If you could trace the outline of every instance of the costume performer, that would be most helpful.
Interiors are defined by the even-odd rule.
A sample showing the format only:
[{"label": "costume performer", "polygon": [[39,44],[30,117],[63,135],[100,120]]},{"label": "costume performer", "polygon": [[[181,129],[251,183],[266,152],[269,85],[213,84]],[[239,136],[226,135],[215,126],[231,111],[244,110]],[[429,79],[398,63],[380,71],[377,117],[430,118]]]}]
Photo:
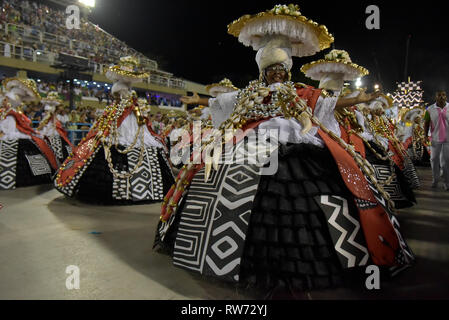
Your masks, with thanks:
[{"label": "costume performer", "polygon": [[39,101],[40,95],[38,94],[35,82],[30,79],[10,78],[5,80],[3,84],[7,92],[2,99],[0,115],[0,190],[51,183],[52,175],[58,168],[58,163],[52,150],[40,134],[35,131],[31,126],[31,121],[21,112],[16,111],[24,104]]},{"label": "costume performer", "polygon": [[409,185],[412,189],[419,189],[420,183],[416,170],[402,143],[396,135],[396,127],[392,122],[392,121],[385,116],[385,108],[391,108],[393,102],[390,97],[383,95],[369,105],[370,115],[369,117],[365,117],[365,125],[368,131],[372,133],[375,139],[380,142],[378,145],[383,145],[385,149],[389,153],[390,157],[403,173]]},{"label": "costume performer", "polygon": [[128,204],[143,203],[161,200],[174,181],[166,154],[166,147],[161,139],[149,131],[146,118],[142,115],[135,93],[131,91],[132,84],[140,81],[149,75],[138,71],[138,61],[132,57],[123,57],[118,65],[110,67],[106,74],[107,78],[113,81],[112,94],[116,97],[112,105],[108,106],[103,114],[95,123],[87,135],[74,150],[73,155],[66,159],[59,171],[55,180],[55,185],[58,190],[68,196],[77,198],[81,200],[106,204]]},{"label": "costume performer", "polygon": [[[375,175],[377,180],[383,187],[395,204],[396,210],[413,206],[415,199],[413,192],[409,186],[407,181],[399,169],[390,159],[388,155],[380,146],[376,146],[372,135],[365,132],[363,115],[357,109],[356,105],[348,107],[336,109],[334,114],[328,112],[318,115],[319,111],[316,109],[315,115],[324,123],[337,134],[347,143],[353,146],[357,152],[370,162],[374,169]],[[324,57],[326,58],[304,65],[301,69],[304,74],[311,79],[320,81],[319,88],[323,89],[323,93],[331,97],[335,97],[342,96],[348,99],[357,98],[365,94],[364,90],[356,91],[350,94],[347,89],[343,91],[344,81],[353,81],[369,74],[368,70],[353,63],[348,53],[343,50],[333,50]],[[334,124],[335,120],[338,124]]]},{"label": "costume performer", "polygon": [[50,92],[46,97],[41,99],[41,101],[45,107],[46,115],[39,125],[37,129],[49,142],[60,164],[71,154],[74,147],[68,137],[67,132],[61,122],[57,118],[57,109],[63,104],[57,92]]},{"label": "costume performer", "polygon": [[409,125],[405,127],[404,134],[401,140],[403,142],[404,148],[414,164],[418,166],[430,167],[430,149],[428,145],[427,139],[424,133],[423,122],[425,111],[423,108],[414,108],[406,113],[403,118],[403,122]]},{"label": "costume performer", "polygon": [[[248,284],[267,290],[290,290],[291,292],[341,286],[343,270],[373,264],[390,267],[396,272],[410,264],[415,259],[400,235],[398,224],[388,205],[388,196],[377,183],[368,163],[334,133],[322,125],[312,112],[326,101],[319,90],[287,81],[292,64],[291,56],[308,56],[328,47],[334,41],[327,29],[302,16],[297,6],[277,6],[272,10],[256,15],[243,17],[229,25],[229,32],[258,51],[256,58],[261,74],[260,79],[252,82],[243,90],[223,94],[209,102],[214,120],[220,131],[233,130],[238,136],[230,152],[236,159],[248,148],[254,147],[251,137],[257,130],[261,142],[266,141],[267,128],[279,131],[277,150],[270,155],[278,157],[277,170],[271,171],[273,162],[250,163],[235,161],[218,163],[229,153],[227,149],[215,148],[210,159],[201,165],[192,163],[184,167],[163,202],[161,219],[154,247],[168,250],[176,266],[227,281]],[[344,99],[327,104],[329,112],[348,103]],[[201,148],[207,153],[215,141]]]}]

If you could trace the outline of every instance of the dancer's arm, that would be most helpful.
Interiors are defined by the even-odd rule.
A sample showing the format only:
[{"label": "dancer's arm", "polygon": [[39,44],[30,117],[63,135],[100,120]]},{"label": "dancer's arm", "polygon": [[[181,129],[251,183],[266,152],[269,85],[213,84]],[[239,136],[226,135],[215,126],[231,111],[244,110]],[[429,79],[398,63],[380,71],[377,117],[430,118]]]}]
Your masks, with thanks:
[{"label": "dancer's arm", "polygon": [[182,102],[188,105],[193,104],[197,104],[207,106],[209,105],[209,98],[201,98],[195,91],[192,96],[184,96],[180,98],[181,102]]},{"label": "dancer's arm", "polygon": [[361,91],[359,95],[357,97],[351,98],[339,98],[336,105],[335,109],[341,109],[347,107],[355,106],[355,105],[363,103],[367,103],[377,98],[381,95],[381,91],[377,91],[373,93],[368,94],[364,91]]}]

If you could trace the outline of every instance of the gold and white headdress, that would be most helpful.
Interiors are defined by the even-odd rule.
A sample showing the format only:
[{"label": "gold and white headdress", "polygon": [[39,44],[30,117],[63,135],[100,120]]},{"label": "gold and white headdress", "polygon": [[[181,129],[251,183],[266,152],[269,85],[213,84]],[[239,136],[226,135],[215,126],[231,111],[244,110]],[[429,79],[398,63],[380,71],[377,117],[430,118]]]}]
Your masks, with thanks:
[{"label": "gold and white headdress", "polygon": [[106,76],[109,80],[116,81],[121,81],[129,83],[141,82],[144,78],[148,78],[149,74],[140,70],[139,69],[139,61],[134,57],[129,56],[125,57],[121,57],[118,65],[110,66],[106,72]]},{"label": "gold and white headdress", "polygon": [[237,91],[238,89],[239,88],[235,87],[229,79],[225,78],[218,83],[211,84],[207,86],[206,85],[206,90],[211,96],[216,97],[221,94],[224,93],[232,92],[233,91]]},{"label": "gold and white headdress", "polygon": [[26,97],[22,97],[22,101],[27,102],[35,102],[39,101],[41,97],[37,89],[36,83],[35,81],[31,79],[13,78],[9,78],[5,80],[4,80],[3,84],[5,88],[6,92],[7,91],[11,90],[16,87],[22,89],[26,93]]},{"label": "gold and white headdress", "polygon": [[347,51],[341,50],[332,50],[324,58],[304,65],[301,70],[305,75],[313,80],[320,81],[320,88],[331,90],[341,90],[344,84],[344,81],[353,81],[369,74],[368,70],[352,62],[352,61]]},{"label": "gold and white headdress", "polygon": [[328,48],[334,39],[325,26],[319,25],[301,14],[297,5],[289,4],[291,5],[276,5],[273,9],[253,15],[245,15],[228,25],[228,33],[238,38],[240,42],[247,46],[251,46],[254,50],[258,51],[256,58],[260,71],[273,64],[282,63],[289,71],[292,66],[292,56],[301,57],[313,55],[322,50]]},{"label": "gold and white headdress", "polygon": [[62,104],[63,102],[58,93],[58,92],[53,91],[48,93],[47,97],[42,98],[41,101],[44,104],[52,106],[57,106]]}]

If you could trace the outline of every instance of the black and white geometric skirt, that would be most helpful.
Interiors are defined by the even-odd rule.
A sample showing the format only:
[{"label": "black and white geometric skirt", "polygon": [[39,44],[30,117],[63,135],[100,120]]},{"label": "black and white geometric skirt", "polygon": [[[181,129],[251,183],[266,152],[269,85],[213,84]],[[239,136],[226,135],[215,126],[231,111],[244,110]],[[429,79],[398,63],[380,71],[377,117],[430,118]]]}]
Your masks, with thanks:
[{"label": "black and white geometric skirt", "polygon": [[[407,153],[410,158],[415,166],[425,167],[429,167],[431,166],[430,159],[430,155],[427,149],[428,148],[424,146],[423,145],[422,150],[418,150],[414,151],[413,148],[413,144],[411,144],[407,150]],[[421,148],[420,146],[417,147]]]},{"label": "black and white geometric skirt", "polygon": [[67,157],[71,154],[72,150],[72,149],[68,143],[59,135],[54,135],[56,136],[51,136],[47,137],[47,138],[52,149],[59,163],[62,164]]},{"label": "black and white geometric skirt", "polygon": [[[265,290],[277,288],[294,291],[330,288],[341,286],[364,266],[371,262],[353,198],[342,179],[334,159],[328,150],[307,144],[280,146],[277,172],[273,175],[260,175],[260,167],[248,164],[221,164],[218,171],[213,171],[208,182],[204,183],[204,168],[196,174],[176,213],[166,223],[159,222],[154,248],[172,256],[174,265],[206,276]],[[342,230],[351,235],[351,241],[340,239]]]},{"label": "black and white geometric skirt", "polygon": [[[144,151],[144,159],[141,166],[137,170],[130,178],[126,179],[115,177],[111,172],[104,154],[104,149],[101,145],[84,166],[67,186],[61,188],[56,186],[59,191],[70,197],[74,197],[82,201],[107,205],[114,204],[124,205],[126,204],[149,203],[157,201],[161,201],[174,182],[174,178],[165,154],[161,148],[151,147],[146,147]],[[140,148],[134,148],[126,154],[119,153],[113,146],[111,149],[111,157],[114,169],[119,172],[124,174],[134,169],[139,160]],[[119,145],[120,151],[126,148]]]},{"label": "black and white geometric skirt", "polygon": [[48,184],[52,182],[52,169],[46,158],[32,140],[26,139],[17,139],[15,140],[0,140],[0,190],[9,190],[21,187],[31,186],[44,184]]},{"label": "black and white geometric skirt", "polygon": [[[390,184],[384,186],[385,191],[387,192],[394,203],[396,209],[402,209],[411,207],[417,202],[409,180],[399,168],[396,164],[392,166],[388,160],[382,160],[377,157],[370,148],[366,147],[366,158],[374,168],[377,181],[384,184],[392,175],[394,172],[395,177]],[[373,142],[369,142],[371,147],[379,154],[383,156],[389,156],[380,148]]]}]

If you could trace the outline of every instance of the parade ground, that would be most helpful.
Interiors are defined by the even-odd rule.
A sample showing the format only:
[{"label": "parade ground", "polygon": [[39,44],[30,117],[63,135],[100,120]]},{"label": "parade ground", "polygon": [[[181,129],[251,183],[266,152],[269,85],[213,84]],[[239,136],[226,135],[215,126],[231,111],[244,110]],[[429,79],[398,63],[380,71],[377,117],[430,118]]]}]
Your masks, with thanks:
[{"label": "parade ground", "polygon": [[[241,300],[264,299],[257,293],[214,280],[204,278],[174,266],[169,257],[151,250],[160,213],[160,204],[128,206],[98,206],[85,204],[64,197],[50,186],[38,186],[0,192],[0,202],[4,206],[0,211],[0,299],[10,300],[15,299],[139,299],[162,300]],[[337,289],[306,293],[302,298],[314,300],[329,299],[449,299],[449,197],[449,193],[439,189],[431,189],[431,169],[418,168],[422,186],[416,193],[418,204],[413,208],[400,211],[398,215],[404,237],[418,258],[416,264],[392,280],[381,279],[380,290]],[[71,287],[67,283],[74,265],[79,271],[79,289]]]}]

